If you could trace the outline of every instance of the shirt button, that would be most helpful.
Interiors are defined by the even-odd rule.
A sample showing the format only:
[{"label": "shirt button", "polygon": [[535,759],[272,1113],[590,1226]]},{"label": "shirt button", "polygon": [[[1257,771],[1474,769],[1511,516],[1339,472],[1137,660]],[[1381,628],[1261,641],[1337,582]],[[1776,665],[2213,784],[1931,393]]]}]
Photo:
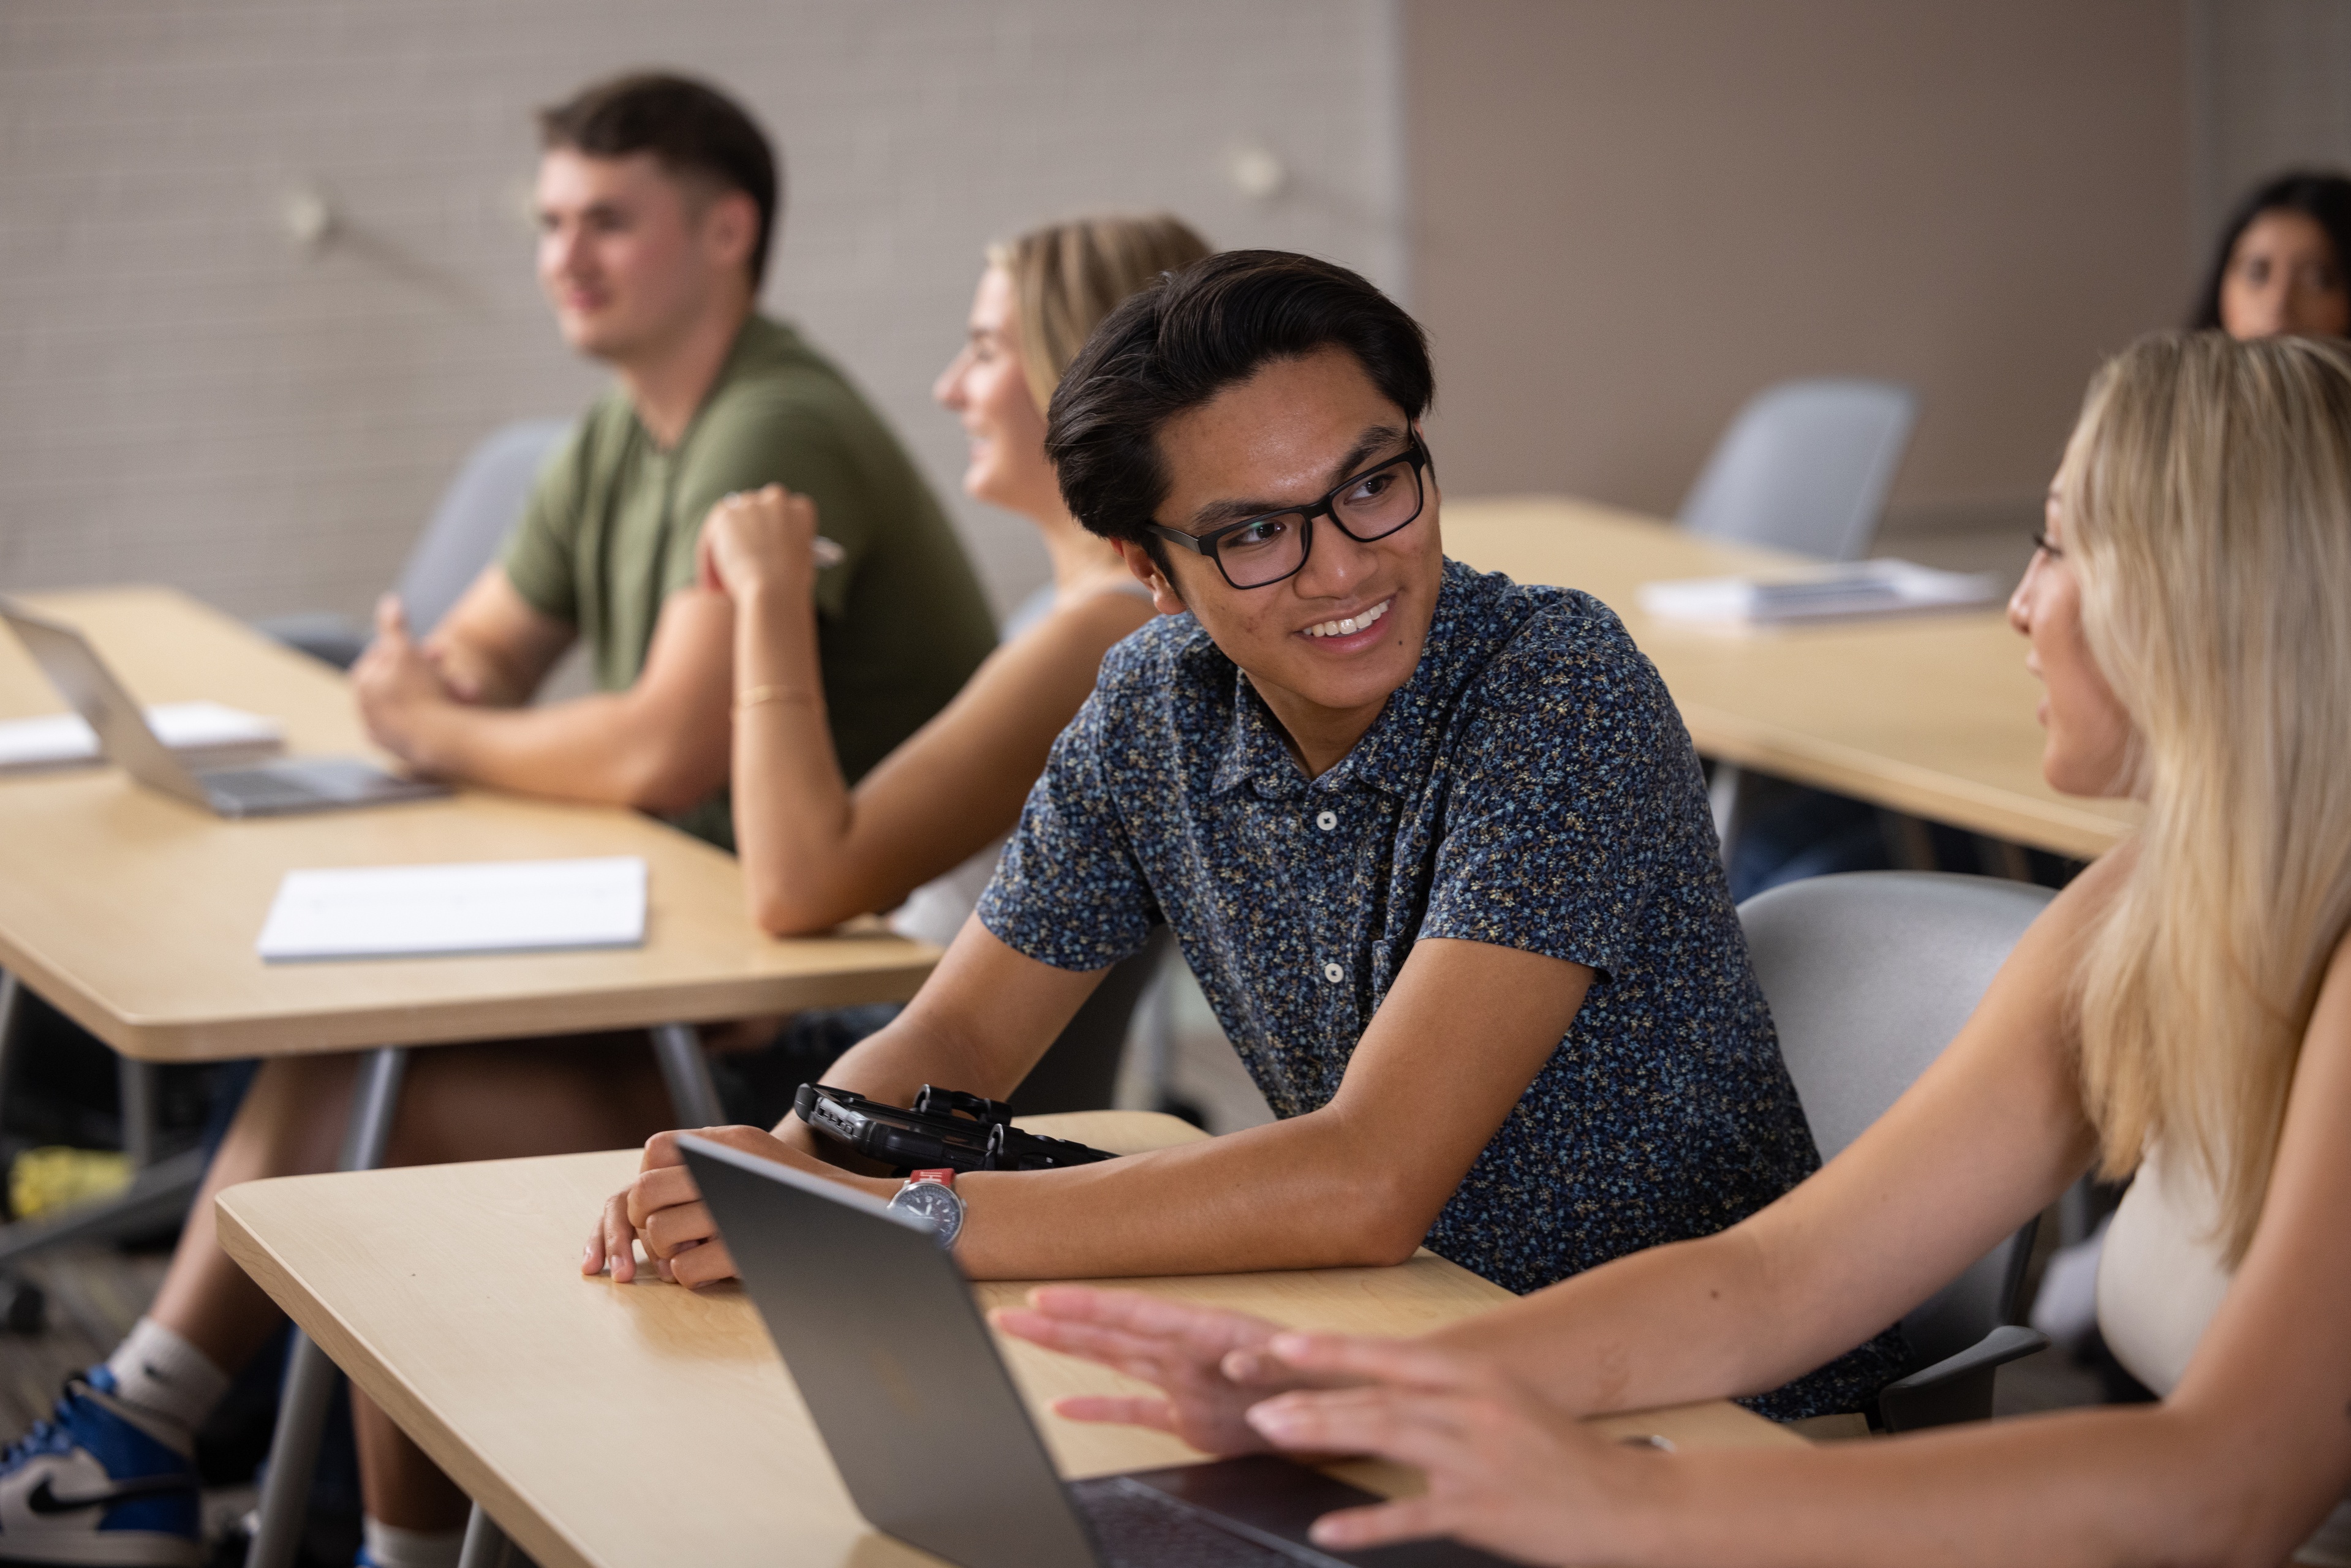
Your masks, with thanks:
[{"label": "shirt button", "polygon": [[1340,964],[1333,962],[1325,964],[1322,971],[1324,978],[1331,983],[1340,983],[1344,977],[1345,971]]},{"label": "shirt button", "polygon": [[1316,817],[1316,824],[1321,831],[1331,831],[1337,828],[1339,820],[1335,811],[1325,810]]}]

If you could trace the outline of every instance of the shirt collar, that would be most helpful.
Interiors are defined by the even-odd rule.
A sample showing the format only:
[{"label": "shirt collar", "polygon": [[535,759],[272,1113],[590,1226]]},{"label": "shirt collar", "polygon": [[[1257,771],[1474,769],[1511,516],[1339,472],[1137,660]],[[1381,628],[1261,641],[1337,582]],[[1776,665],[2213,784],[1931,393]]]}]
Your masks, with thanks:
[{"label": "shirt collar", "polygon": [[[1242,671],[1217,653],[1233,684],[1232,719],[1211,785],[1211,794],[1222,794],[1250,781],[1263,796],[1281,798],[1311,788],[1333,789],[1358,782],[1395,796],[1415,789],[1426,772],[1449,696],[1457,687],[1467,651],[1460,623],[1479,574],[1448,559],[1444,564],[1436,609],[1413,678],[1393,694],[1370,728],[1344,758],[1315,780],[1308,780],[1292,758],[1278,724]],[[1201,643],[1213,652],[1214,643],[1203,636]]]}]

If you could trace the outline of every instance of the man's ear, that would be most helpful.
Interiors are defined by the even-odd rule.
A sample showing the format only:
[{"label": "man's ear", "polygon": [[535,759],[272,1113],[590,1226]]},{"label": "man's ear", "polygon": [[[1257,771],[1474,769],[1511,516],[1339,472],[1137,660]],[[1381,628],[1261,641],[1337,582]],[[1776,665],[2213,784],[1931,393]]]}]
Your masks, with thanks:
[{"label": "man's ear", "polygon": [[1111,541],[1133,574],[1151,590],[1155,611],[1164,615],[1185,613],[1187,607],[1170,578],[1153,557],[1148,548],[1139,541],[1120,538]]},{"label": "man's ear", "polygon": [[702,236],[716,260],[726,267],[747,267],[758,232],[758,215],[756,202],[746,193],[730,190],[707,198],[701,217]]}]

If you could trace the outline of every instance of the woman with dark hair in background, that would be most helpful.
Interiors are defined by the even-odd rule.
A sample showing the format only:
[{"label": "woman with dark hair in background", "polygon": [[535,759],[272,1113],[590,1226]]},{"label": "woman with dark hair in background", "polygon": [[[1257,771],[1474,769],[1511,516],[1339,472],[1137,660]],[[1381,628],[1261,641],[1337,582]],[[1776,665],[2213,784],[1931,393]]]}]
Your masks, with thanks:
[{"label": "woman with dark hair in background", "polygon": [[2346,290],[2345,267],[2351,259],[2351,178],[2299,170],[2279,175],[2256,189],[2242,201],[2227,225],[2189,325],[2199,329],[2219,329],[2240,340],[2288,333],[2338,337],[2351,333],[2351,290]]}]

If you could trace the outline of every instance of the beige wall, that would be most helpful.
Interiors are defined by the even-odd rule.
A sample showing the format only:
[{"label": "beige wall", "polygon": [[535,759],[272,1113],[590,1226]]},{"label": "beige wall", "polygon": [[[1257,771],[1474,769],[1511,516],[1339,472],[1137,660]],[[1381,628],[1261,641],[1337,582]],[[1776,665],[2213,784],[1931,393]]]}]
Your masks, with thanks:
[{"label": "beige wall", "polygon": [[[601,382],[563,350],[535,293],[520,198],[534,162],[528,112],[592,76],[648,62],[706,72],[737,90],[784,143],[790,208],[767,297],[848,366],[910,443],[956,515],[1000,603],[1043,580],[1046,566],[1027,523],[956,497],[962,442],[927,389],[957,341],[986,239],[1049,218],[1101,207],[1172,206],[1219,242],[1311,248],[1395,279],[1402,265],[1390,0],[903,0],[853,5],[817,0],[0,0],[0,590],[135,578],[174,582],[239,612],[362,608],[389,580],[463,452],[496,421],[576,411]],[[315,257],[293,246],[280,218],[287,194],[309,187],[332,199],[346,228]],[[1228,158],[1238,143],[1259,142],[1287,165],[1288,184],[1262,201],[1235,188]]]},{"label": "beige wall", "polygon": [[1441,423],[1432,434],[1448,487],[1458,493],[1562,489],[1665,513],[1676,507],[1725,422],[1758,387],[1788,376],[1844,372],[1895,377],[1920,389],[1925,412],[1895,492],[1896,508],[1958,517],[2032,508],[2098,356],[2182,312],[2191,267],[2188,31],[2180,6],[2154,0],[1986,0],[1931,5],[1870,0],[1408,0],[1404,17],[1415,304],[1437,340]]}]

